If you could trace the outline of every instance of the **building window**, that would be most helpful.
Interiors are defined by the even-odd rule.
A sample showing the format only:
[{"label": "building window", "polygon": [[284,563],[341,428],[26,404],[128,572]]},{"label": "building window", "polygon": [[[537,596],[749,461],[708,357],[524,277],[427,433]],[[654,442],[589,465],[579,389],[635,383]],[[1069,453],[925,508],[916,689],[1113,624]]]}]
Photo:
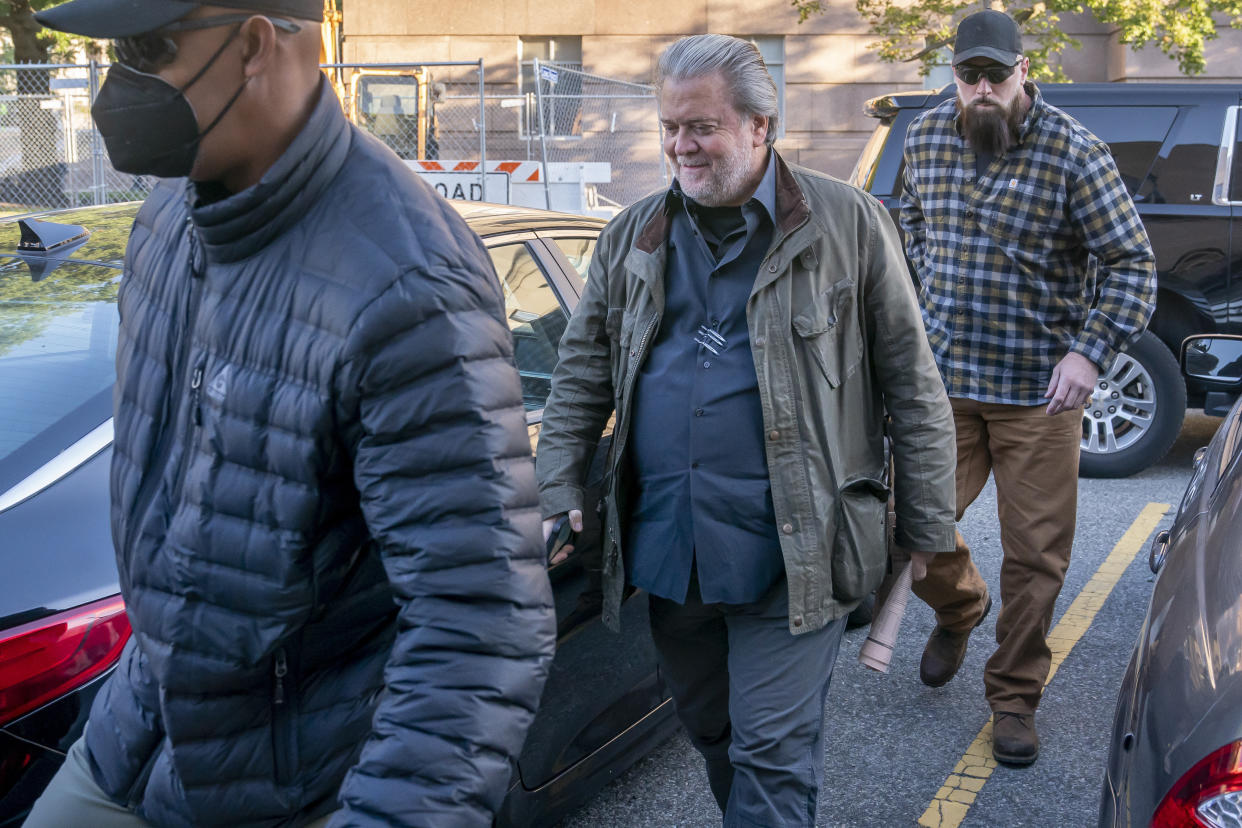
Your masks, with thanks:
[{"label": "building window", "polygon": [[[536,135],[540,132],[538,127],[539,107],[535,98],[536,92],[543,98],[543,134],[550,136],[581,136],[582,44],[580,36],[520,36],[518,45],[519,73],[519,90],[527,102],[526,111],[527,134]],[[534,68],[536,59],[549,67],[537,81]]]},{"label": "building window", "polygon": [[740,36],[740,38],[748,41],[755,45],[764,61],[775,83],[777,90],[779,119],[777,137],[784,137],[786,133],[785,78],[785,49],[784,36]]},{"label": "building window", "polygon": [[946,46],[937,51],[935,60],[928,73],[923,79],[923,88],[930,90],[939,90],[954,83],[954,73],[952,67],[952,49]]}]

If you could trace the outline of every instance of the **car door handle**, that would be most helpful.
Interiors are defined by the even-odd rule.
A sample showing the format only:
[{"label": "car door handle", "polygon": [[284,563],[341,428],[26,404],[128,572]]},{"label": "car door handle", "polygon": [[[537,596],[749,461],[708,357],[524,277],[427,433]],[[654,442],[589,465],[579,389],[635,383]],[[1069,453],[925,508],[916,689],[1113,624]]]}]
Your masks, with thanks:
[{"label": "car door handle", "polygon": [[1149,565],[1153,573],[1158,573],[1164,564],[1169,544],[1170,534],[1169,530],[1161,530],[1155,537],[1152,542],[1149,553]]}]

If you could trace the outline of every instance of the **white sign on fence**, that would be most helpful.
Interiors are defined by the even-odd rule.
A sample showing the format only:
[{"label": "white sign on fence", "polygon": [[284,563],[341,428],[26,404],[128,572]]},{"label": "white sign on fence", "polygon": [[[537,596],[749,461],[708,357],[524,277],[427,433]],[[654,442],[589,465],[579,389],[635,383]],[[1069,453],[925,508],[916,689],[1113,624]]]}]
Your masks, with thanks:
[{"label": "white sign on fence", "polygon": [[429,183],[445,198],[470,201],[482,201],[503,204],[508,204],[510,200],[510,175],[505,172],[487,172],[484,177],[484,187],[480,182],[480,177],[477,172],[431,171],[415,169],[419,176]]},{"label": "white sign on fence", "polygon": [[554,84],[558,81],[559,75],[558,70],[553,67],[544,65],[540,65],[540,75],[542,79]]}]

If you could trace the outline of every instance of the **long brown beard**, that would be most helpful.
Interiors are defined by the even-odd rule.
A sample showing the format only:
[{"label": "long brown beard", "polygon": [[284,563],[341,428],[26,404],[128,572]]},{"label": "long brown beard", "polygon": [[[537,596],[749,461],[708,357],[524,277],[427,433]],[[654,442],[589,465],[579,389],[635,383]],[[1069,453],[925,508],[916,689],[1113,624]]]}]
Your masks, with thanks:
[{"label": "long brown beard", "polygon": [[1016,142],[1019,130],[1025,114],[1025,94],[1018,94],[1004,110],[994,103],[990,106],[980,107],[976,104],[964,105],[959,97],[957,102],[962,134],[970,145],[978,152],[990,155],[1001,155]]}]

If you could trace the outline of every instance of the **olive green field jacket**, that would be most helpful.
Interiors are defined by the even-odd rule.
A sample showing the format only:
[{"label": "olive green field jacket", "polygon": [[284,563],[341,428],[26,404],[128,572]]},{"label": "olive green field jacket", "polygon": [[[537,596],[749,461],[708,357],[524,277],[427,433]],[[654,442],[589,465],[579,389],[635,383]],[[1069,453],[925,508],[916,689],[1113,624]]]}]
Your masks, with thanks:
[{"label": "olive green field jacket", "polygon": [[[746,314],[758,383],[773,504],[789,588],[789,629],[795,634],[816,630],[855,607],[883,579],[887,561],[885,523],[888,495],[885,418],[894,462],[897,546],[936,553],[954,548],[955,486],[955,437],[951,408],[926,338],[911,279],[893,223],[876,199],[832,177],[788,165],[776,153],[776,224],[747,305]],[[625,519],[630,490],[625,456],[636,376],[648,354],[664,310],[664,281],[670,217],[663,191],[624,209],[600,234],[584,293],[563,335],[537,447],[537,474],[544,517],[584,508],[584,481],[603,430],[615,412],[602,514],[603,621],[618,630],[624,575],[621,521]]]}]

